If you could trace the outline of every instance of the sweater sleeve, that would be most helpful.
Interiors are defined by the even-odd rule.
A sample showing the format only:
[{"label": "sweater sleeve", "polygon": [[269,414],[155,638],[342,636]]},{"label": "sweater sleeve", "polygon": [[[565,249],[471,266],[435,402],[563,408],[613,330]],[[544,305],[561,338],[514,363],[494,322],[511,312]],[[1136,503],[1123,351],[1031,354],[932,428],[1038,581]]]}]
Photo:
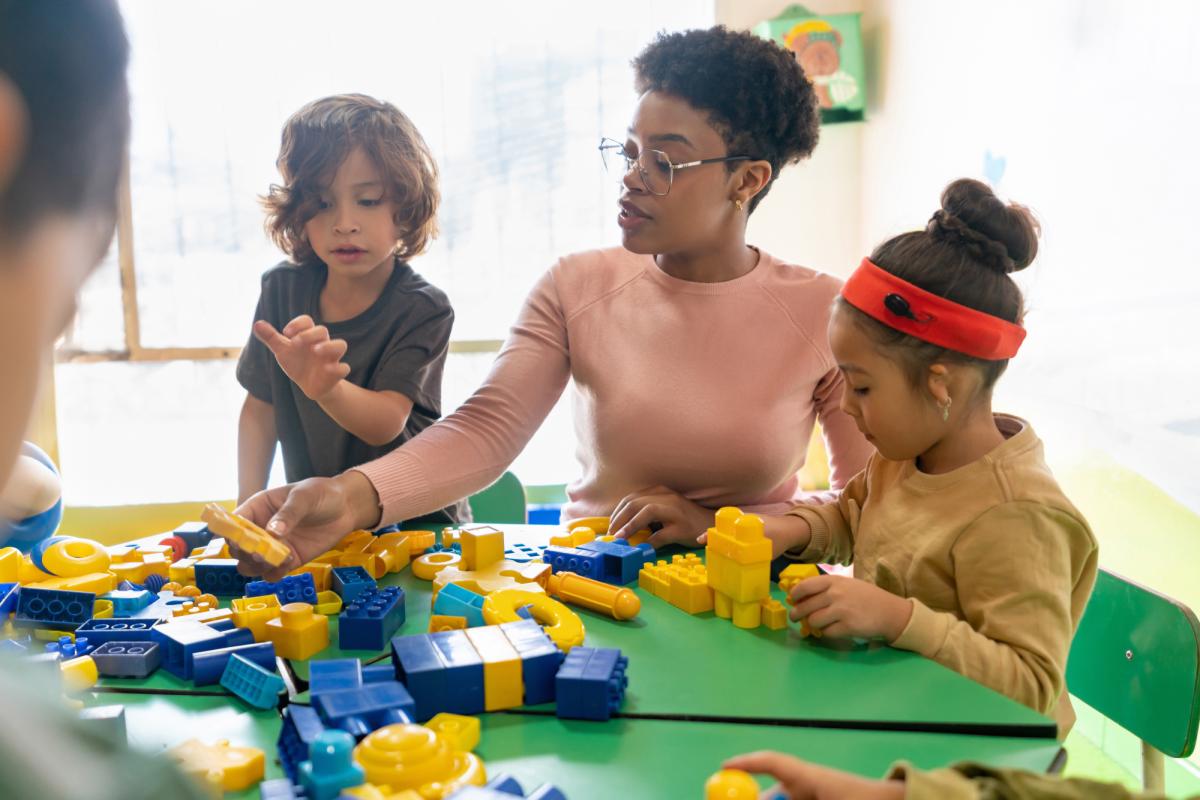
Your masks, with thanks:
[{"label": "sweater sleeve", "polygon": [[803,504],[796,506],[786,513],[803,518],[811,528],[811,539],[804,549],[785,551],[784,555],[793,560],[806,563],[827,563],[850,564],[853,558],[855,531],[857,527],[861,510],[867,499],[869,465],[847,483],[834,502],[817,505]]},{"label": "sweater sleeve", "polygon": [[947,768],[924,772],[902,762],[893,766],[885,779],[905,781],[905,800],[1030,800],[1034,798],[1052,798],[1058,800],[1167,800],[1163,794],[1132,792],[1118,783],[1104,783],[1083,778],[1065,778],[1015,769],[991,767],[966,761]]},{"label": "sweater sleeve", "polygon": [[565,314],[552,269],[542,276],[526,300],[514,326],[482,386],[462,406],[390,454],[358,467],[378,491],[382,508],[381,525],[426,514],[469,496],[495,482],[521,451],[557,402],[571,374]]},{"label": "sweater sleeve", "polygon": [[1083,522],[1063,511],[1037,503],[1015,501],[996,506],[979,517],[960,534],[951,551],[962,619],[948,611],[935,611],[912,597],[913,612],[908,625],[893,646],[915,651],[1044,714],[1051,715],[1065,686],[1065,666],[1075,623],[1072,614],[1073,592],[1081,581],[1095,580],[1096,548]]}]

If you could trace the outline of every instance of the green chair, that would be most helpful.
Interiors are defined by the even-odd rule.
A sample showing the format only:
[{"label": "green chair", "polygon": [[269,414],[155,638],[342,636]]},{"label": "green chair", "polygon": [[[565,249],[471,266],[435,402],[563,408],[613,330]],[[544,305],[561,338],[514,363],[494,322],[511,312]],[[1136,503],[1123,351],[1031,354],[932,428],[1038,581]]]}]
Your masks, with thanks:
[{"label": "green chair", "polygon": [[506,471],[497,481],[486,489],[470,497],[468,501],[472,511],[473,518],[476,522],[491,523],[526,523],[526,498],[524,489],[519,479],[511,472]]},{"label": "green chair", "polygon": [[1200,623],[1191,609],[1177,601],[1101,569],[1096,586],[1072,643],[1067,668],[1067,687],[1075,696],[1141,739],[1143,754],[1143,783],[1148,790],[1163,791],[1164,755],[1180,758],[1189,756],[1195,748],[1200,707]]}]

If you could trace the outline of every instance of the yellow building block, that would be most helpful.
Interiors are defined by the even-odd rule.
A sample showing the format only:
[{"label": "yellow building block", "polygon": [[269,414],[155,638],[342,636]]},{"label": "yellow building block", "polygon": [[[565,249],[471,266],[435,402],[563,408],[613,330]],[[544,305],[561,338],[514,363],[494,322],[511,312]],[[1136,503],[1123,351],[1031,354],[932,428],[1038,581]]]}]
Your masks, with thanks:
[{"label": "yellow building block", "polygon": [[443,712],[437,714],[424,725],[448,741],[454,749],[462,751],[472,751],[478,746],[481,736],[481,724],[479,718]]},{"label": "yellow building block", "polygon": [[168,556],[161,553],[150,553],[145,555],[142,563],[144,576],[156,575],[160,576],[166,581],[169,577],[169,570],[171,561]]},{"label": "yellow building block", "polygon": [[208,503],[200,516],[213,533],[233,543],[240,549],[248,553],[257,555],[272,566],[278,567],[285,563],[291,555],[291,548],[251,521],[230,512],[216,503]]},{"label": "yellow building block", "polygon": [[376,553],[384,560],[389,573],[399,572],[409,565],[411,558],[409,538],[404,532],[394,532],[375,537],[375,541],[369,546],[368,551]]},{"label": "yellow building block", "polygon": [[500,628],[492,625],[466,629],[466,635],[483,661],[484,671],[485,710],[491,711],[520,706],[523,701],[523,690],[522,663],[519,655]]},{"label": "yellow building block", "polygon": [[332,570],[334,564],[330,563],[310,562],[289,573],[289,575],[312,574],[315,588],[318,592],[331,590]]},{"label": "yellow building block", "polygon": [[521,619],[517,609],[528,607],[531,615],[543,627],[545,632],[564,653],[584,642],[585,628],[579,616],[562,603],[545,594],[528,592],[521,589],[506,589],[487,594],[481,612],[488,627]]},{"label": "yellow building block", "polygon": [[347,567],[356,566],[362,567],[376,580],[383,578],[387,573],[387,568],[385,562],[378,554],[370,552],[343,552],[339,562],[339,566]]},{"label": "yellow building block", "polygon": [[195,573],[194,569],[196,560],[191,558],[185,558],[174,562],[170,566],[168,572],[168,577],[169,581],[181,584],[195,584]]},{"label": "yellow building block", "polygon": [[266,638],[274,643],[277,655],[286,658],[303,660],[309,658],[329,646],[329,630],[327,617],[315,614],[313,606],[307,603],[289,603],[281,607],[279,617],[269,620],[266,624]]},{"label": "yellow building block", "polygon": [[[483,569],[472,571],[454,567],[444,568],[433,577],[433,589],[435,597],[441,587],[451,583],[455,583],[484,596],[495,591],[513,588],[537,593],[545,591],[551,570],[550,565],[539,562],[518,563],[504,559]],[[414,561],[414,574],[417,568]]]},{"label": "yellow building block", "polygon": [[404,531],[409,541],[410,551],[410,557],[415,557],[422,554],[436,543],[436,532],[428,530]]},{"label": "yellow building block", "polygon": [[449,796],[462,787],[468,785],[482,786],[486,781],[484,765],[475,754],[456,749],[451,738],[419,725],[394,724],[380,728],[369,734],[354,748],[354,759],[363,768],[367,782],[381,790],[381,796],[390,800],[401,798],[406,791],[416,793],[423,800],[438,800]]},{"label": "yellow building block", "polygon": [[0,549],[0,582],[17,582],[21,570],[22,556],[21,552],[15,547],[5,547]]},{"label": "yellow building block", "polygon": [[454,615],[447,615],[431,614],[428,629],[430,633],[458,629],[466,629],[468,626],[466,617]]},{"label": "yellow building block", "polygon": [[92,688],[97,683],[99,676],[97,665],[90,656],[81,656],[60,662],[59,666],[63,684],[64,691],[68,693],[77,693]]},{"label": "yellow building block", "polygon": [[281,613],[281,606],[278,597],[273,594],[260,596],[236,598],[231,601],[232,616],[235,626],[250,629],[256,642],[268,641],[266,626],[269,621],[278,618]]},{"label": "yellow building block", "polygon": [[133,583],[142,584],[145,580],[147,573],[147,565],[140,561],[134,562],[125,562],[111,563],[109,570],[117,577],[118,583],[127,580]]},{"label": "yellow building block", "polygon": [[111,562],[111,557],[106,547],[99,543],[91,540],[75,538],[64,538],[48,546],[42,554],[42,564],[46,572],[55,576],[68,578],[94,574],[107,571]]},{"label": "yellow building block", "polygon": [[549,542],[550,546],[573,547],[577,547],[582,544],[594,541],[597,533],[587,526],[581,526],[571,529],[567,534],[550,537]]},{"label": "yellow building block", "polygon": [[588,528],[597,535],[603,535],[609,533],[610,517],[586,517],[567,521],[566,524],[567,531],[572,531],[582,528]]},{"label": "yellow building block", "polygon": [[215,784],[225,791],[241,791],[261,782],[264,776],[265,756],[262,750],[251,747],[231,746],[227,740],[222,740],[210,745],[195,739],[190,739],[166,751],[168,756],[176,762],[182,771],[196,779],[206,786]]},{"label": "yellow building block", "polygon": [[567,571],[562,571],[547,578],[547,592],[556,599],[608,615],[618,620],[632,619],[640,612],[641,600],[635,592],[622,586],[615,586]]},{"label": "yellow building block", "polygon": [[816,564],[790,564],[779,573],[778,584],[790,603],[791,590],[799,583],[809,578],[818,576],[820,572]]},{"label": "yellow building block", "polygon": [[739,770],[722,770],[709,777],[705,784],[705,800],[757,800],[760,796],[760,790],[756,781],[746,772]]},{"label": "yellow building block", "polygon": [[89,592],[97,594],[102,594],[115,590],[117,583],[116,577],[113,573],[105,571],[76,577],[54,577],[27,585],[36,588]]},{"label": "yellow building block", "polygon": [[18,573],[17,580],[23,585],[27,585],[47,580],[52,580],[55,576],[42,571],[33,564],[28,554],[22,556],[18,568]]},{"label": "yellow building block", "polygon": [[699,564],[698,568],[688,569],[681,567],[668,567],[669,588],[667,600],[673,605],[690,614],[696,614],[714,610],[714,593],[708,582],[706,567]]},{"label": "yellow building block", "polygon": [[787,610],[785,606],[777,600],[773,598],[768,598],[761,601],[761,611],[760,613],[762,624],[772,630],[781,630],[786,628],[787,616]]},{"label": "yellow building block", "polygon": [[740,510],[732,507],[724,507],[717,511],[715,517],[716,526],[708,530],[706,557],[709,586],[714,590],[714,611],[718,617],[730,618],[737,627],[754,628],[761,623],[761,601],[769,596],[770,576],[771,542],[764,535],[762,518],[752,514],[743,515]]},{"label": "yellow building block", "polygon": [[365,552],[369,547],[375,538],[370,531],[362,530],[357,530],[344,537],[335,548],[345,553],[350,552]]},{"label": "yellow building block", "polygon": [[314,608],[315,612],[326,616],[332,616],[340,613],[344,604],[342,598],[337,593],[330,590],[324,590],[317,593],[317,603]]},{"label": "yellow building block", "polygon": [[112,618],[114,611],[114,606],[111,600],[97,598],[94,602],[92,619],[101,619]]},{"label": "yellow building block", "polygon": [[462,558],[459,554],[445,551],[422,554],[412,561],[412,575],[421,580],[431,581],[441,572],[449,568],[456,568],[461,564]]},{"label": "yellow building block", "polygon": [[504,559],[505,544],[503,532],[496,530],[472,530],[466,529],[461,532],[460,542],[463,559],[463,569],[470,571],[482,570]]}]

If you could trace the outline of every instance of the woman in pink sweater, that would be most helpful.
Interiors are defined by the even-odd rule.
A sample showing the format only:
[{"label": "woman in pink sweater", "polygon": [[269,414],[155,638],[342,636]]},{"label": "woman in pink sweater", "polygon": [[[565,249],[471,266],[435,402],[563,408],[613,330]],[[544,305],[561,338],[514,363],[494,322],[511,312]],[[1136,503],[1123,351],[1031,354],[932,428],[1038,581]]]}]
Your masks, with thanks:
[{"label": "woman in pink sweater", "polygon": [[842,384],[824,334],[840,283],[832,277],[782,261],[745,243],[746,220],[768,192],[780,168],[809,156],[818,139],[818,107],[810,84],[791,53],[760,37],[719,27],[660,35],[634,62],[639,100],[628,132],[600,146],[609,170],[624,181],[619,214],[623,247],[566,256],[536,283],[483,386],[456,411],[389,455],[330,479],[312,479],[258,493],[238,511],[283,538],[296,550],[291,560],[275,570],[255,561],[242,568],[272,579],[325,551],[348,531],[415,517],[483,489],[498,478],[524,447],[559,398],[570,377],[575,381],[576,450],[583,475],[569,487],[565,518],[613,515],[613,529],[623,533],[657,522],[653,545],[693,541],[711,524],[713,510],[725,504],[772,514],[792,505],[814,422],[820,419],[831,456],[833,487],[838,489],[863,467],[871,448],[839,406]]}]

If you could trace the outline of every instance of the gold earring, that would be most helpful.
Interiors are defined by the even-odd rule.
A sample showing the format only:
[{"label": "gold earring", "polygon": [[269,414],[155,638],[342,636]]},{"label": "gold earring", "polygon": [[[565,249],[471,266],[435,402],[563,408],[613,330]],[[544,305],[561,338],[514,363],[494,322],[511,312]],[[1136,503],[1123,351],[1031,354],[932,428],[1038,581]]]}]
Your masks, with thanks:
[{"label": "gold earring", "polygon": [[735,199],[733,202],[736,210],[741,211],[743,208],[744,202],[740,199]]},{"label": "gold earring", "polygon": [[952,399],[948,394],[944,404],[938,404],[942,412],[942,417],[944,422],[948,422],[949,418]]}]

